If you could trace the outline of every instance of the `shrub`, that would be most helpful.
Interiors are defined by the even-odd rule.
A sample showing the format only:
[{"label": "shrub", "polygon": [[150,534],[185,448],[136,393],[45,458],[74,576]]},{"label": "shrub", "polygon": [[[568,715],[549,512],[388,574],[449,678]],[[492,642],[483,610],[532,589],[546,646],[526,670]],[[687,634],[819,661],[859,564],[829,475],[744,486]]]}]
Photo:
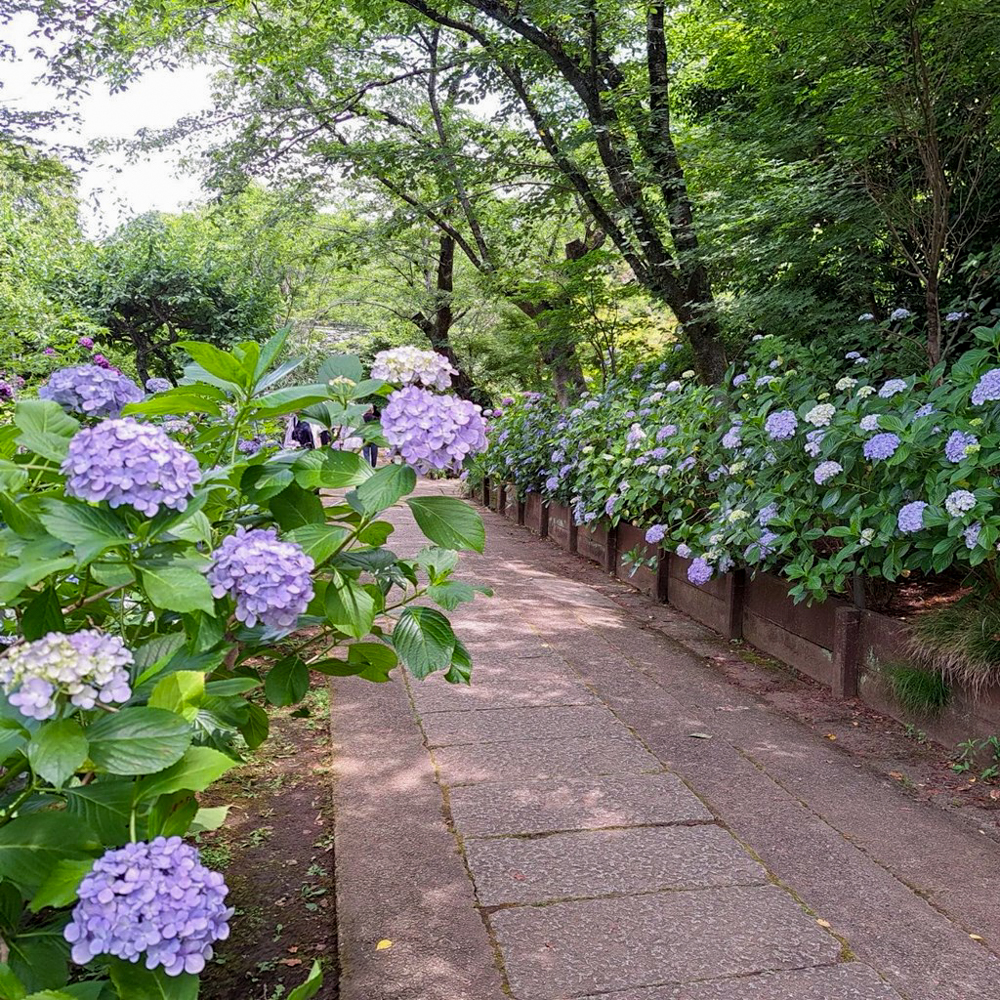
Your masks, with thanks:
[{"label": "shrub", "polygon": [[[380,513],[414,491],[417,476],[407,465],[390,464],[376,471],[350,451],[282,451],[272,444],[249,453],[246,434],[302,407],[321,406],[329,422],[360,436],[366,396],[391,391],[383,382],[364,378],[357,358],[328,361],[326,382],[275,390],[296,362],[274,366],[285,339],[279,334],[266,344],[244,343],[228,353],[198,342],[185,345],[194,360],[181,385],[126,406],[122,417],[74,417],[53,400],[23,399],[0,436],[0,584],[6,652],[0,659],[0,928],[8,961],[0,964],[0,991],[4,996],[155,997],[190,1000],[198,994],[198,974],[233,917],[222,882],[179,837],[221,824],[225,810],[199,808],[197,795],[268,737],[268,717],[261,701],[285,707],[305,696],[311,671],[385,682],[400,661],[418,678],[440,670],[451,683],[469,681],[471,658],[444,614],[416,598],[451,610],[481,589],[451,579],[461,549],[483,549],[483,523],[469,507],[452,497],[412,497],[406,502],[430,544],[406,560],[385,547],[394,527]],[[312,997],[321,982],[318,966],[289,1000]],[[71,985],[70,959],[85,966],[86,981]],[[341,490],[330,506],[321,502],[319,489]]]}]

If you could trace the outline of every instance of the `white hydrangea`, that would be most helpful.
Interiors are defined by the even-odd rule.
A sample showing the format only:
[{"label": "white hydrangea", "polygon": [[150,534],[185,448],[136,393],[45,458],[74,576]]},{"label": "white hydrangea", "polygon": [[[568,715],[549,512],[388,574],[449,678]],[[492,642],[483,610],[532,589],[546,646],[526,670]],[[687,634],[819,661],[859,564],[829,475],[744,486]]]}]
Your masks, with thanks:
[{"label": "white hydrangea", "polygon": [[444,356],[434,351],[421,349],[410,346],[405,346],[376,353],[371,370],[371,377],[392,383],[404,385],[417,384],[443,391],[451,386],[451,376],[458,372]]},{"label": "white hydrangea", "polygon": [[828,427],[837,409],[832,404],[824,403],[814,407],[806,414],[804,419],[809,423],[817,427]]},{"label": "white hydrangea", "polygon": [[848,376],[842,378],[835,384],[835,388],[840,391],[849,390],[858,384],[858,380]]},{"label": "white hydrangea", "polygon": [[742,509],[734,509],[728,516],[728,520],[731,522],[736,522],[745,519],[749,516],[747,511]]},{"label": "white hydrangea", "polygon": [[860,535],[859,544],[864,547],[870,546],[874,538],[875,531],[871,528],[867,528],[862,530]]},{"label": "white hydrangea", "polygon": [[871,386],[861,386],[855,395],[859,398],[866,398],[874,394],[876,390]]}]

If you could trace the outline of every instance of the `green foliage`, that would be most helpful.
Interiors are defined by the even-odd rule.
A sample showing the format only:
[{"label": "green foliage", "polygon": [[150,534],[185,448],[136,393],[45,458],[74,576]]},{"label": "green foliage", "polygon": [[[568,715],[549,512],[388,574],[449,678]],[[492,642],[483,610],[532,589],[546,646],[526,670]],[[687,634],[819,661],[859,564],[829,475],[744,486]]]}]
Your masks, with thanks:
[{"label": "green foliage", "polygon": [[973,593],[954,603],[916,617],[912,629],[911,650],[916,658],[931,669],[955,678],[975,690],[980,690],[1000,680],[1000,616],[995,603],[989,596]]},{"label": "green foliage", "polygon": [[893,698],[906,711],[912,715],[922,717],[937,714],[948,704],[951,692],[947,683],[941,674],[930,671],[905,663],[890,663],[879,666],[879,675],[887,679]]}]

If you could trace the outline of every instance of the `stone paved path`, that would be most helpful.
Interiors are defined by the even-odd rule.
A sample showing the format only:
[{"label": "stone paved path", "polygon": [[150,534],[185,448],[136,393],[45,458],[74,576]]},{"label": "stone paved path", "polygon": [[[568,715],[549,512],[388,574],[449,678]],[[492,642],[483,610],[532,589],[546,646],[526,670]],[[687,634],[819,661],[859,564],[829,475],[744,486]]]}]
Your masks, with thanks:
[{"label": "stone paved path", "polygon": [[[679,614],[661,608],[659,630],[649,630],[599,591],[602,576],[495,515],[487,511],[487,555],[464,560],[463,575],[491,584],[496,594],[451,616],[476,661],[471,688],[457,689],[435,679],[375,686],[347,678],[333,684],[332,727],[338,756],[335,781],[337,890],[343,1000],[829,1000],[998,1000],[1000,996],[1000,869],[996,842],[943,812],[914,803],[888,781],[831,752],[816,735],[720,679],[705,661],[717,641]],[[399,529],[389,544],[402,553],[423,544],[404,507],[390,512]],[[449,484],[424,484],[422,492],[448,491]]]}]

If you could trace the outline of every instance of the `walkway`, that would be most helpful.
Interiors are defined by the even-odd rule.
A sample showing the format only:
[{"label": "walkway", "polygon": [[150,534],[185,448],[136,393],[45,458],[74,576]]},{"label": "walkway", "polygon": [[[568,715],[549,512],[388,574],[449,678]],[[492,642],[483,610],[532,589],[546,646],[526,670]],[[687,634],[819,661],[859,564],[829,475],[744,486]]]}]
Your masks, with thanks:
[{"label": "walkway", "polygon": [[[464,560],[464,576],[491,584],[496,594],[452,615],[456,630],[474,653],[472,688],[455,689],[439,679],[376,686],[351,679],[334,681],[332,723],[337,754],[335,842],[343,1000],[570,1000],[996,1000],[1000,995],[1000,869],[995,841],[943,811],[915,803],[888,780],[835,751],[822,738],[726,682],[704,661],[714,647],[687,619],[668,610],[660,631],[650,630],[598,589],[604,577],[596,568],[581,574],[572,558],[487,511],[488,553]],[[398,529],[390,543],[399,552],[413,552],[423,544],[404,507],[390,512]],[[449,484],[422,484],[424,492],[448,491]]]}]

